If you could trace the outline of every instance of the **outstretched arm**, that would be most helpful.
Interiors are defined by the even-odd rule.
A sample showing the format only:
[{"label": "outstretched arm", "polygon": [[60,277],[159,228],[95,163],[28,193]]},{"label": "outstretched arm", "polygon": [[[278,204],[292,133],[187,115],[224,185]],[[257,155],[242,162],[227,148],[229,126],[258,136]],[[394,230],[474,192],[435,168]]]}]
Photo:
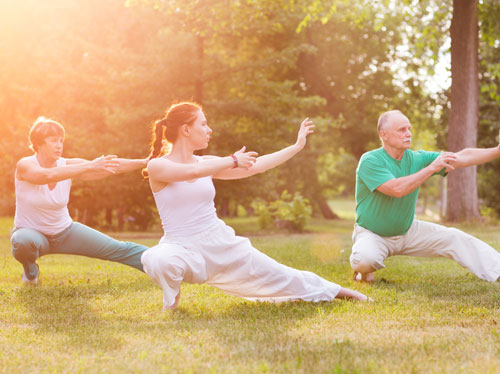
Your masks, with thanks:
[{"label": "outstretched arm", "polygon": [[470,166],[477,165],[489,162],[494,160],[500,157],[500,146],[490,148],[466,148],[461,151],[456,153],[457,159],[451,164],[456,168],[462,168]]},{"label": "outstretched arm", "polygon": [[17,179],[26,181],[30,183],[40,185],[57,182],[63,180],[71,178],[76,178],[87,172],[96,171],[110,174],[114,174],[119,164],[115,160],[117,156],[109,155],[107,156],[102,156],[92,161],[82,160],[81,162],[75,163],[68,162],[66,165],[47,168],[42,167],[32,160],[27,158],[22,159],[17,163],[16,170]]},{"label": "outstretched arm", "polygon": [[[199,178],[214,175],[222,170],[234,167],[234,160],[232,156],[227,157],[205,158],[202,161],[188,164],[174,162],[165,158],[156,158],[151,160],[147,166],[150,182],[166,183],[171,182],[185,181]],[[243,169],[249,168],[255,161],[257,154],[256,152],[245,152],[245,146],[234,154],[238,161],[238,168]]]},{"label": "outstretched arm", "polygon": [[[214,174],[214,178],[221,179],[238,179],[252,176],[256,174],[264,172],[277,166],[287,161],[299,152],[305,147],[308,135],[314,132],[314,127],[307,117],[301,124],[299,130],[296,143],[271,154],[267,154],[257,158],[255,163],[249,169],[226,169]],[[205,156],[208,157],[215,157],[213,156]]]},{"label": "outstretched arm", "polygon": [[[461,168],[486,163],[500,157],[500,143],[497,147],[489,148],[467,148],[455,153],[457,157],[455,161],[451,163],[456,168]],[[500,138],[500,129],[499,131],[499,140]]]},{"label": "outstretched arm", "polygon": [[397,178],[388,181],[379,186],[377,190],[389,196],[399,198],[407,195],[415,190],[425,182],[429,177],[445,168],[449,171],[456,169],[489,162],[500,157],[500,143],[499,146],[490,148],[467,148],[456,153],[446,152],[440,155],[435,161],[425,168],[414,174],[405,177]]},{"label": "outstretched arm", "polygon": [[[468,166],[484,164],[488,162],[492,161],[500,157],[500,143],[498,146],[491,148],[467,148],[463,149],[459,152],[456,152],[455,155],[457,156],[456,160],[451,163],[456,169],[460,168],[464,168]],[[500,129],[499,132],[499,142],[500,140]]]},{"label": "outstretched arm", "polygon": [[[107,170],[100,171],[92,170],[81,174],[76,178],[83,180],[96,180],[105,178],[111,175],[119,174],[139,169],[146,167],[149,158],[141,159],[134,159],[116,158],[114,159],[117,163],[117,166],[115,172],[105,171]],[[78,158],[68,160],[68,163],[77,164],[88,161],[87,160]]]},{"label": "outstretched arm", "polygon": [[424,183],[429,177],[445,168],[448,170],[454,170],[454,166],[451,164],[456,160],[456,156],[454,153],[446,152],[438,156],[431,164],[417,172],[408,176],[392,179],[384,183],[377,188],[378,191],[386,195],[397,198],[400,198],[409,194],[414,191]]}]

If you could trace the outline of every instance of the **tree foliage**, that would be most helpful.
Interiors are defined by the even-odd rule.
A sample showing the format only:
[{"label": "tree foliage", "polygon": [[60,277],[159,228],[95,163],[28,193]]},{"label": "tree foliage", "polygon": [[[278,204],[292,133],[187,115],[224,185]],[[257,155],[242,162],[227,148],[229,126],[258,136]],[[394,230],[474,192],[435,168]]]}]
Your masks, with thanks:
[{"label": "tree foliage", "polygon": [[[397,108],[405,112],[420,129],[434,129],[436,134],[446,135],[439,109],[446,115],[446,95],[429,95],[424,84],[423,66],[431,69],[442,46],[450,1],[439,3],[431,0],[398,2],[281,0],[134,0],[84,1],[53,0],[49,3],[29,0],[2,2],[0,14],[0,101],[2,161],[1,208],[5,214],[13,211],[13,173],[16,161],[27,153],[27,134],[32,121],[41,114],[59,120],[67,129],[64,156],[92,158],[108,153],[126,157],[144,157],[149,153],[150,125],[173,101],[195,99],[202,103],[215,134],[207,153],[227,156],[244,145],[263,154],[277,150],[294,142],[300,122],[308,115],[314,120],[317,130],[302,153],[279,168],[246,180],[217,182],[217,205],[221,213],[234,213],[235,201],[249,208],[255,197],[271,201],[278,199],[284,189],[307,197],[317,213],[326,206],[326,198],[338,193],[352,193],[356,162],[362,153],[377,146],[376,121],[381,111]],[[74,184],[70,206],[75,217],[93,225],[103,224],[115,215],[133,228],[145,227],[157,217],[148,184],[137,172],[96,182]],[[484,32],[485,57],[490,63],[481,63],[482,95],[489,98],[494,114],[498,77],[498,37],[494,36],[498,26],[492,13],[500,14],[492,1],[484,1],[479,12]],[[435,17],[423,16],[431,8]],[[427,22],[418,21],[421,14]]]}]

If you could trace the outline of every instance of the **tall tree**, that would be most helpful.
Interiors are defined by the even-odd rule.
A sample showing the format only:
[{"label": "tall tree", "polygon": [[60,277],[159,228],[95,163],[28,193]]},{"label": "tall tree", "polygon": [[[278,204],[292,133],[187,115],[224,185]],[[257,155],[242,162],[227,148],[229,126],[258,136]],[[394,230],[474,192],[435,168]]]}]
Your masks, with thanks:
[{"label": "tall tree", "polygon": [[[411,48],[421,56],[429,56],[422,60],[426,66],[428,75],[433,73],[435,64],[441,53],[449,53],[440,46],[446,45],[443,40],[447,33],[451,44],[451,73],[452,77],[450,91],[445,93],[448,101],[443,101],[443,110],[440,123],[441,129],[435,128],[438,135],[438,143],[449,151],[458,151],[467,147],[475,147],[478,139],[479,101],[479,74],[478,70],[479,36],[479,24],[484,23],[490,25],[498,22],[489,22],[489,18],[497,20],[498,16],[495,12],[497,0],[446,0],[442,1],[430,0],[406,0],[405,5],[413,16],[411,24],[414,37]],[[448,203],[446,211],[447,219],[451,221],[474,220],[480,218],[476,166],[455,171],[448,176]],[[479,8],[490,9],[489,15],[483,11],[480,20],[477,13]],[[482,89],[490,89],[494,86],[489,85]],[[447,136],[447,146],[444,140]]]},{"label": "tall tree", "polygon": [[[451,40],[451,70],[452,74],[451,97],[451,108],[449,120],[448,139],[448,150],[454,152],[470,147],[476,147],[477,142],[479,107],[478,47],[478,0],[453,0],[453,16],[450,30]],[[477,169],[475,166],[456,170],[448,176],[448,198],[447,219],[451,221],[471,220],[480,218],[478,206]]]},{"label": "tall tree", "polygon": [[[480,147],[495,147],[498,143],[498,134],[500,114],[500,24],[500,2],[493,0],[489,0],[481,3],[479,7],[480,31],[480,106],[479,143]],[[483,165],[478,168],[478,181],[480,198],[490,210],[500,217],[500,178],[500,161],[497,161]]]}]

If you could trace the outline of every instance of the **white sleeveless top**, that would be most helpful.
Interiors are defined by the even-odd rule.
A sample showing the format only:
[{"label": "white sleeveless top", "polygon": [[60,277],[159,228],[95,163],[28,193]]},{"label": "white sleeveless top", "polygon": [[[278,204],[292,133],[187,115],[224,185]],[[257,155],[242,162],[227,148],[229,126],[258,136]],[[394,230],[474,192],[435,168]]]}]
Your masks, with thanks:
[{"label": "white sleeveless top", "polygon": [[164,232],[164,236],[160,242],[165,238],[172,237],[186,237],[204,231],[214,225],[218,220],[214,203],[215,191],[211,176],[199,178],[192,182],[183,181],[179,182],[169,182],[168,185],[161,190],[153,193],[157,208],[159,212]]},{"label": "white sleeveless top", "polygon": [[[14,223],[15,228],[29,228],[34,229],[46,235],[54,235],[59,233],[71,225],[72,221],[67,208],[72,181],[69,179],[57,182],[54,189],[50,190],[47,184],[43,185],[32,184],[26,181],[19,180],[16,173],[15,180],[16,208]],[[60,157],[57,161],[57,166],[61,166],[66,165],[66,159]],[[34,154],[31,158],[39,165],[37,158]]]}]

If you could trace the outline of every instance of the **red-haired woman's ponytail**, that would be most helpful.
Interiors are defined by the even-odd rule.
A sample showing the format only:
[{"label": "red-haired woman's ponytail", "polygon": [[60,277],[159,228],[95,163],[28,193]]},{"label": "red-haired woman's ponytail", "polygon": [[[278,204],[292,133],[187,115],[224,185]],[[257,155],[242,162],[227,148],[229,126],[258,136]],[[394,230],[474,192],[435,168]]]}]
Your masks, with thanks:
[{"label": "red-haired woman's ponytail", "polygon": [[[195,103],[189,102],[179,102],[181,103],[172,104],[166,112],[164,118],[156,121],[153,127],[153,138],[149,160],[150,160],[159,156],[164,152],[168,151],[168,147],[166,147],[165,142],[172,144],[176,141],[179,131],[179,129],[183,124],[192,125],[197,117],[198,112],[202,110],[201,106]],[[147,170],[143,169],[143,175],[147,178]]]},{"label": "red-haired woman's ponytail", "polygon": [[159,156],[161,153],[163,147],[164,131],[164,127],[167,121],[164,117],[163,119],[156,121],[154,125],[153,132],[153,139],[150,156],[149,157],[150,160]]},{"label": "red-haired woman's ponytail", "polygon": [[[164,136],[164,127],[166,124],[166,119],[164,118],[159,120],[155,121],[153,128],[153,140],[149,157],[148,156],[149,160],[158,157],[162,153]],[[142,170],[143,175],[146,179],[148,176],[147,167]]]}]

